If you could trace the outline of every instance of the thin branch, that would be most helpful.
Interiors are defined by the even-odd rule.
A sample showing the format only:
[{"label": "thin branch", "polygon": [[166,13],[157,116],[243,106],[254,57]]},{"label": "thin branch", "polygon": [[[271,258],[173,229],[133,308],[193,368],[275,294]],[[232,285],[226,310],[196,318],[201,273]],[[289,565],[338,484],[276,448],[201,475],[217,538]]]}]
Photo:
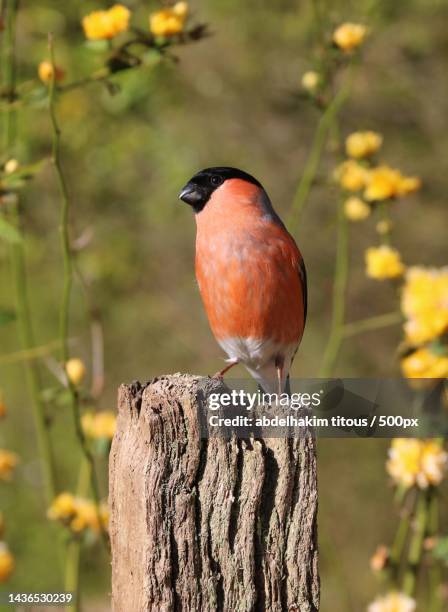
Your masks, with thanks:
[{"label": "thin branch", "polygon": [[353,77],[353,69],[350,65],[350,73],[344,84],[330,102],[321,116],[314,137],[310,152],[300,181],[298,185],[287,221],[287,226],[293,235],[297,229],[306,204],[308,199],[309,194],[317,173],[320,161],[328,135],[340,110],[350,95]]},{"label": "thin branch", "polygon": [[50,354],[59,348],[60,343],[59,339],[48,343],[49,344],[34,347],[29,349],[25,349],[17,351],[0,356],[0,365],[10,364],[14,363],[42,358]]},{"label": "thin branch", "polygon": [[[64,269],[64,280],[60,314],[61,359],[64,367],[69,358],[69,348],[68,335],[70,299],[73,280],[73,266],[69,235],[69,214],[70,204],[67,186],[60,159],[60,139],[61,133],[55,111],[55,72],[54,49],[53,38],[49,34],[49,43],[50,59],[52,66],[52,77],[49,89],[49,109],[53,132],[52,160],[55,168],[62,199],[60,228]],[[102,525],[99,514],[100,495],[99,490],[99,485],[95,469],[94,460],[85,437],[81,421],[80,406],[78,390],[67,376],[67,386],[70,392],[71,404],[74,420],[75,430],[83,455],[90,465],[91,469],[91,487],[100,525]],[[107,534],[101,529],[102,536],[108,548],[108,541]]]},{"label": "thin branch", "polygon": [[390,313],[384,314],[360,320],[345,324],[342,331],[344,338],[355,336],[355,335],[388,327],[398,325],[403,321],[402,315],[398,312],[392,312]]},{"label": "thin branch", "polygon": [[338,221],[337,247],[334,282],[333,289],[333,309],[331,327],[329,338],[324,354],[323,360],[319,376],[324,377],[328,377],[332,375],[337,358],[339,350],[343,337],[343,330],[345,315],[345,304],[349,257],[348,246],[348,222],[345,216],[344,209],[344,204],[342,199],[339,204]]},{"label": "thin branch", "polygon": [[[55,479],[55,471],[48,423],[45,411],[45,405],[42,399],[40,374],[38,364],[28,359],[25,363],[26,378],[31,398],[31,402],[39,452],[41,458],[44,477],[44,484],[47,503],[51,503],[55,495],[56,488]],[[17,320],[21,344],[24,353],[34,350],[35,343],[29,304],[24,246],[23,239],[11,244],[11,256],[12,268],[15,286]],[[6,34],[5,73],[5,85],[10,100],[15,99],[16,93],[15,27],[18,4],[18,0],[8,0],[7,5]],[[10,110],[5,117],[6,151],[10,156],[13,151],[16,139],[15,120],[15,111]],[[18,200],[13,208],[12,213],[16,229],[22,236],[19,202]]]}]

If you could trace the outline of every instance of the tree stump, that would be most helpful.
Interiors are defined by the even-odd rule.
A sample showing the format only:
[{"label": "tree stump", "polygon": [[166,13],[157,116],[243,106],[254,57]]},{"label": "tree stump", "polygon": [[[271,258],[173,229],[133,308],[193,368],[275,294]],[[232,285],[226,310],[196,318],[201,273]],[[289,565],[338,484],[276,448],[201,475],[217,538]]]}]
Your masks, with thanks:
[{"label": "tree stump", "polygon": [[290,611],[311,612],[319,609],[319,590],[317,532],[317,489],[315,443],[311,433],[302,438],[274,439],[201,438],[198,410],[198,388],[200,384],[209,394],[223,388],[223,382],[178,374],[159,378],[145,385],[138,383],[120,386],[118,424],[111,451],[110,472],[110,488],[112,563],[112,598],[114,612],[139,612]]}]

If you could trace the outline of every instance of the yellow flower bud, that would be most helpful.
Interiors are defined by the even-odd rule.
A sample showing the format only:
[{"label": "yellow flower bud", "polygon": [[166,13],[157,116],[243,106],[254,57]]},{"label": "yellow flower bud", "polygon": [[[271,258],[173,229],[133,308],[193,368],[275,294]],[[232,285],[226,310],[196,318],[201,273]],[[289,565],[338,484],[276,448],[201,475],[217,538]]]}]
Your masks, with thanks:
[{"label": "yellow flower bud", "polygon": [[376,229],[377,233],[381,235],[385,235],[389,233],[392,229],[393,225],[391,221],[383,219],[376,224]]},{"label": "yellow flower bud", "polygon": [[414,193],[420,189],[422,184],[420,177],[402,177],[400,182],[398,186],[397,193],[400,196],[402,196]]},{"label": "yellow flower bud", "polygon": [[347,53],[351,52],[362,44],[365,38],[367,32],[367,28],[364,25],[351,23],[344,23],[335,30],[333,34],[333,41],[340,49]]},{"label": "yellow flower bud", "polygon": [[18,456],[14,453],[4,449],[0,449],[0,480],[4,480],[6,481],[11,480],[13,471],[19,461]]},{"label": "yellow flower bud", "polygon": [[366,263],[366,274],[371,278],[379,280],[399,277],[404,273],[405,267],[401,260],[400,254],[397,250],[385,245],[378,247],[372,247],[367,250],[365,255]]},{"label": "yellow flower bud", "polygon": [[163,9],[151,14],[149,18],[149,29],[154,36],[172,36],[180,33],[183,31],[186,19],[188,15],[188,3],[184,2],[178,2],[171,8]]},{"label": "yellow flower bud", "polygon": [[188,3],[184,1],[180,1],[175,4],[172,9],[175,14],[181,17],[185,18],[189,12],[189,8]]},{"label": "yellow flower bud", "polygon": [[[38,74],[39,78],[42,82],[47,83],[51,82],[53,75],[53,64],[49,61],[42,61],[38,67]],[[54,66],[54,75],[55,73],[54,81],[59,82],[63,80],[65,76],[65,71],[58,66]]]},{"label": "yellow flower bud", "polygon": [[15,563],[14,558],[5,543],[0,542],[0,583],[6,582],[12,574],[15,568]]},{"label": "yellow flower bud", "polygon": [[344,190],[355,192],[364,188],[368,177],[368,170],[354,160],[347,160],[339,165],[336,169],[334,173],[335,178]]},{"label": "yellow flower bud", "polygon": [[82,417],[82,425],[85,435],[93,439],[99,439],[104,438],[109,440],[113,438],[116,428],[116,417],[114,413],[110,411],[105,411],[94,414],[90,412],[85,413]]},{"label": "yellow flower bud", "polygon": [[68,378],[73,385],[79,385],[85,377],[86,373],[86,368],[82,360],[78,358],[72,358],[67,361],[65,367],[66,373]]},{"label": "yellow flower bud", "polygon": [[354,132],[347,137],[345,144],[347,155],[354,158],[364,158],[372,155],[378,151],[382,144],[383,139],[381,135],[372,131],[366,131],[364,132]]},{"label": "yellow flower bud", "polygon": [[360,221],[366,219],[370,215],[371,211],[370,206],[358,197],[352,196],[347,199],[344,204],[344,211],[345,215],[349,220],[354,221]]},{"label": "yellow flower bud", "polygon": [[318,87],[320,82],[320,74],[315,71],[310,70],[304,73],[302,77],[302,87],[310,93],[314,93]]},{"label": "yellow flower bud", "polygon": [[6,174],[11,174],[15,172],[18,168],[19,167],[19,163],[16,159],[12,158],[5,163],[4,170]]}]

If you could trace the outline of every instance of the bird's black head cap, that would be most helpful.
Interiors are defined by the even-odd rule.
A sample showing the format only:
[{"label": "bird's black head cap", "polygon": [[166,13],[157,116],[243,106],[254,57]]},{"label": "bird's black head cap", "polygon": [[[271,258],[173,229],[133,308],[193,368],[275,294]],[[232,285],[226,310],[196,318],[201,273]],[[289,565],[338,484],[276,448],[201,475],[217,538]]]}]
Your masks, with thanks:
[{"label": "bird's black head cap", "polygon": [[232,179],[241,179],[258,186],[261,188],[261,184],[251,175],[241,170],[231,167],[213,167],[202,170],[193,176],[180,192],[179,198],[188,204],[191,205],[195,212],[200,212],[204,207],[215,190],[227,180]]}]

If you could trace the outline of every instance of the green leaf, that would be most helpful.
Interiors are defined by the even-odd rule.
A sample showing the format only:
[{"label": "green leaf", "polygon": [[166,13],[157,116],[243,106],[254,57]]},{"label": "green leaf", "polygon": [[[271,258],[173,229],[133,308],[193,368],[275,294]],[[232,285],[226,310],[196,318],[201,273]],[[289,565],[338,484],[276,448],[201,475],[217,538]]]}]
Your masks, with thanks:
[{"label": "green leaf", "polygon": [[10,243],[20,243],[22,240],[21,236],[17,229],[2,217],[0,217],[0,238],[2,238],[6,241]]},{"label": "green leaf", "polygon": [[13,310],[0,308],[0,326],[6,325],[14,320],[15,320],[16,316],[15,312]]}]

